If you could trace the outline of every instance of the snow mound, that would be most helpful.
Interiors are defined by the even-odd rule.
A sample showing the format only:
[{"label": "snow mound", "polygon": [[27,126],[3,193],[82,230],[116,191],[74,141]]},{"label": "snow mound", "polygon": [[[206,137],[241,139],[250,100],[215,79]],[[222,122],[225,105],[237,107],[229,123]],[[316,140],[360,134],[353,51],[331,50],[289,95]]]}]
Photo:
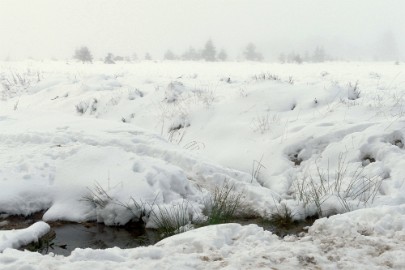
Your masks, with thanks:
[{"label": "snow mound", "polygon": [[50,227],[46,222],[39,221],[27,228],[23,229],[4,231],[0,231],[0,252],[2,252],[8,248],[18,248],[22,246],[26,245],[32,242],[37,242],[39,238],[40,238],[50,231]]},{"label": "snow mound", "polygon": [[[230,181],[240,190],[245,190],[247,199],[252,205],[260,198],[267,198],[259,203],[273,205],[272,191],[260,187],[248,174],[216,165],[195,156],[187,151],[169,143],[160,137],[139,129],[122,124],[101,120],[95,121],[88,118],[79,118],[63,116],[63,120],[49,116],[42,116],[40,121],[33,121],[25,115],[15,115],[19,120],[3,120],[4,131],[0,136],[5,143],[0,156],[3,166],[0,173],[5,188],[0,191],[0,212],[26,215],[41,210],[47,210],[44,216],[44,220],[63,220],[76,221],[95,220],[110,225],[122,225],[132,220],[140,218],[140,209],[134,209],[134,203],[149,205],[168,205],[181,204],[184,200],[190,203],[196,216],[201,215],[207,189]],[[257,212],[261,209],[256,204]],[[25,129],[24,135],[20,132]]]}]

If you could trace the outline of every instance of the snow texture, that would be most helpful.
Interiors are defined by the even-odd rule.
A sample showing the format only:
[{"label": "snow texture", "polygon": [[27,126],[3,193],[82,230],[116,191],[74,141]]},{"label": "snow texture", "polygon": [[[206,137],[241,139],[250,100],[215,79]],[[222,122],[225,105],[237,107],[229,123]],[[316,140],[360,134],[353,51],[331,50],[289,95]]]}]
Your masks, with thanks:
[{"label": "snow texture", "polygon": [[[203,218],[204,202],[214,188],[230,182],[244,194],[244,202],[253,213],[266,217],[283,204],[289,206],[296,220],[316,214],[335,216],[319,219],[302,237],[289,236],[282,239],[253,225],[243,226],[232,224],[200,228],[164,240],[154,246],[125,250],[115,249],[101,250],[77,249],[68,257],[45,255],[6,249],[0,255],[0,269],[83,269],[93,267],[101,269],[148,269],[155,268],[202,269],[255,269],[260,268],[297,269],[361,269],[404,269],[404,207],[405,201],[404,168],[405,153],[404,110],[405,76],[402,71],[403,66],[390,63],[330,63],[314,64],[216,63],[158,62],[120,63],[115,65],[25,61],[1,63],[0,71],[0,213],[27,215],[45,209],[44,221],[63,220],[79,222],[93,220],[110,225],[120,225],[143,217],[133,202],[140,202],[155,208],[177,205],[185,201],[191,205],[193,218]],[[24,238],[1,231],[0,247],[14,247]],[[321,205],[301,193],[310,194],[314,187],[321,189]],[[107,192],[97,195],[96,186]],[[155,225],[147,220],[149,228]]]}]

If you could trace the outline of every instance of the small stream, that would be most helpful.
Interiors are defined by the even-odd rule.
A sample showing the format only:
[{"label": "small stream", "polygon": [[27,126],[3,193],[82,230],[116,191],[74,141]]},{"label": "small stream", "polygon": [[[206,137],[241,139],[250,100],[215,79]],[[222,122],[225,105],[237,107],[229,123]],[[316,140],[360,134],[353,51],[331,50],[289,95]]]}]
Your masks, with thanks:
[{"label": "small stream", "polygon": [[[20,248],[22,250],[26,249],[44,254],[51,253],[67,256],[76,248],[82,248],[103,249],[117,247],[124,249],[152,245],[161,239],[157,231],[144,228],[143,224],[138,224],[134,223],[126,226],[116,227],[111,227],[100,223],[92,222],[81,223],[59,222],[50,222],[51,231],[40,239],[37,243],[32,243]],[[255,224],[282,237],[289,234],[298,234],[306,231],[306,226],[311,226],[314,220],[308,220],[300,222],[289,228],[279,228],[273,225],[266,223],[259,219],[242,219],[232,221],[244,225],[251,224]],[[37,213],[28,217],[20,216],[16,216],[0,215],[0,230],[25,228],[42,219],[43,213]]]}]

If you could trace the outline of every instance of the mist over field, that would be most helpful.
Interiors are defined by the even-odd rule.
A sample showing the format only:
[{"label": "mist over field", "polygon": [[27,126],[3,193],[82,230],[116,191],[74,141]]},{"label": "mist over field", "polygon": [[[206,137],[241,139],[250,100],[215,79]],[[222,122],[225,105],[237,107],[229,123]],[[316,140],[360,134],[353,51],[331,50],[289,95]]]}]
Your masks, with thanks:
[{"label": "mist over field", "polygon": [[116,55],[132,57],[134,53],[142,60],[147,52],[155,59],[163,59],[165,51],[170,50],[181,56],[190,46],[197,49],[202,48],[208,39],[212,39],[218,50],[225,49],[232,60],[242,60],[244,47],[250,42],[254,43],[267,61],[277,61],[281,53],[287,54],[293,52],[303,55],[312,54],[317,47],[323,47],[331,59],[344,60],[403,60],[405,43],[404,16],[405,2],[398,0],[377,1],[373,0],[345,1],[327,1],[317,0],[309,1],[289,0],[285,1],[263,0],[242,1],[234,0],[227,1],[169,0],[143,1],[129,1],[125,0],[109,1],[104,0],[96,1],[81,0],[65,1],[40,0],[36,1],[12,0],[2,0],[0,4],[0,32],[2,39],[0,46],[0,59],[23,59],[29,57],[36,59],[69,59],[77,47],[88,46],[97,59],[105,57],[109,52]]}]

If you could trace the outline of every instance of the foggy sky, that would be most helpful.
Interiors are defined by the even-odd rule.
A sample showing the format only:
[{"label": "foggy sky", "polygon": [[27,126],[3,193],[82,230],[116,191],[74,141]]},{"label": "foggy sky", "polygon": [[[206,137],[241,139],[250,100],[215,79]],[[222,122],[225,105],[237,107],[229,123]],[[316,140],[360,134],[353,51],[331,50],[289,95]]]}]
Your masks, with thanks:
[{"label": "foggy sky", "polygon": [[247,42],[253,42],[269,61],[275,59],[280,53],[294,51],[299,53],[312,52],[316,46],[323,46],[328,54],[338,58],[366,59],[381,58],[405,58],[405,1],[401,0],[266,0],[147,0],[141,1],[119,0],[0,0],[0,59],[9,58],[13,59],[31,57],[38,59],[45,58],[67,59],[72,57],[75,48],[84,45],[88,46],[96,58],[104,57],[108,52],[123,56],[135,53],[141,58],[148,51],[153,58],[160,59],[168,48],[179,55],[189,47],[201,48],[210,37],[218,49],[225,48],[231,58],[239,58]]}]

